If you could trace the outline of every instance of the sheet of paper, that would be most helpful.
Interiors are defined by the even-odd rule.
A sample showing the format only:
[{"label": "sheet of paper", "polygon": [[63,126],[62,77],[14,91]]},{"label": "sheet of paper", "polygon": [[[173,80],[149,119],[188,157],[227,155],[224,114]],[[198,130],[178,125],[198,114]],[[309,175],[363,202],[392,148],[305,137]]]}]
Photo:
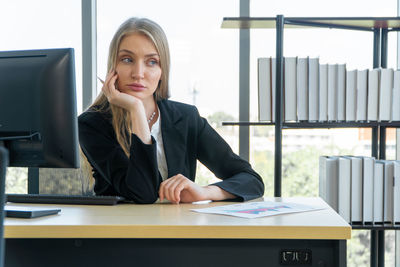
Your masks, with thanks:
[{"label": "sheet of paper", "polygon": [[316,210],[325,209],[325,207],[321,207],[285,202],[278,202],[266,201],[264,202],[251,202],[220,206],[213,207],[209,208],[196,209],[192,209],[192,211],[203,213],[217,214],[235,216],[245,218],[255,218],[268,216],[272,216],[282,214],[311,211]]}]

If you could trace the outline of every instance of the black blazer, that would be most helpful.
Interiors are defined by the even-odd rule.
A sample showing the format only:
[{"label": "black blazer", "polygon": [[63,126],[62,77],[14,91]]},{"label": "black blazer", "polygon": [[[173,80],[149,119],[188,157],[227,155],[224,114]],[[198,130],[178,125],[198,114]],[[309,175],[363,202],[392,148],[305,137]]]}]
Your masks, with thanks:
[{"label": "black blazer", "polygon": [[[195,180],[197,159],[199,160],[223,181],[214,184],[226,191],[237,196],[237,200],[245,201],[262,196],[264,192],[264,185],[261,178],[251,167],[249,163],[235,154],[219,134],[200,116],[196,107],[181,103],[168,100],[164,100],[157,102],[161,115],[161,128],[168,171],[168,178],[180,173],[193,181]],[[128,158],[117,141],[111,122],[111,114],[98,112],[89,110],[81,114],[78,119],[79,125],[79,138],[81,147],[93,168],[93,175],[96,180],[94,190],[97,195],[119,195],[139,203],[152,203],[157,200],[159,187],[162,179],[158,171],[156,152],[156,142],[152,136],[152,144],[144,144],[135,134],[131,134],[130,158]]]}]

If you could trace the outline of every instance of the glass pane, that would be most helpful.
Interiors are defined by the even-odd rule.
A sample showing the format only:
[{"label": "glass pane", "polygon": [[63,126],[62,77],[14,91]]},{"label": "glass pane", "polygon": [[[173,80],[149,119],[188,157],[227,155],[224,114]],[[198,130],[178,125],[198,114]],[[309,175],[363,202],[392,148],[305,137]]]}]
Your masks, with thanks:
[{"label": "glass pane", "polygon": [[9,167],[8,169],[7,167],[6,178],[6,183],[5,192],[8,193],[26,193],[27,191],[27,181],[28,169],[26,168],[21,168]]},{"label": "glass pane", "polygon": [[394,266],[395,266],[395,251],[396,247],[395,240],[395,235],[396,231],[395,230],[391,230],[389,231],[385,231],[385,266],[389,267]]},{"label": "glass pane", "polygon": [[355,230],[357,231],[352,231],[352,235],[351,239],[347,243],[347,266],[351,267],[352,266],[356,267],[357,266],[361,266],[365,267],[370,266],[370,235],[371,231],[367,230]]}]

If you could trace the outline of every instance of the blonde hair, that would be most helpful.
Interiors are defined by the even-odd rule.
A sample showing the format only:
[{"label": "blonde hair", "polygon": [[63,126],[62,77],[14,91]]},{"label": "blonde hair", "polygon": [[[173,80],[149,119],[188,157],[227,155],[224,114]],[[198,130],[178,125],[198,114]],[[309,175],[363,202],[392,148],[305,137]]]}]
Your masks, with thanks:
[{"label": "blonde hair", "polygon": [[[139,33],[144,35],[152,41],[156,48],[160,58],[161,76],[158,86],[154,94],[154,98],[156,101],[169,98],[169,80],[170,56],[168,42],[165,34],[161,27],[157,23],[145,18],[139,18],[133,17],[123,22],[114,35],[109,47],[109,51],[107,67],[107,73],[116,68],[118,51],[123,38],[134,33]],[[112,118],[112,124],[118,142],[127,156],[129,157],[131,141],[130,136],[131,131],[130,114],[124,109],[109,103],[106,96],[105,96],[102,91],[88,109],[91,111],[103,112],[110,113]]]}]

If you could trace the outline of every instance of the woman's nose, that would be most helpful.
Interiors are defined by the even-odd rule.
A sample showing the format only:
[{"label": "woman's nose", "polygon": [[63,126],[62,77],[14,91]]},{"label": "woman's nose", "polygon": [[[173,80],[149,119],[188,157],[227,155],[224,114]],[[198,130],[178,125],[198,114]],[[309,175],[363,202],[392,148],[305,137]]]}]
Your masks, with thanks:
[{"label": "woman's nose", "polygon": [[145,68],[144,63],[138,62],[136,63],[138,64],[134,64],[134,66],[132,68],[132,78],[136,79],[140,79],[144,78],[144,70]]}]

